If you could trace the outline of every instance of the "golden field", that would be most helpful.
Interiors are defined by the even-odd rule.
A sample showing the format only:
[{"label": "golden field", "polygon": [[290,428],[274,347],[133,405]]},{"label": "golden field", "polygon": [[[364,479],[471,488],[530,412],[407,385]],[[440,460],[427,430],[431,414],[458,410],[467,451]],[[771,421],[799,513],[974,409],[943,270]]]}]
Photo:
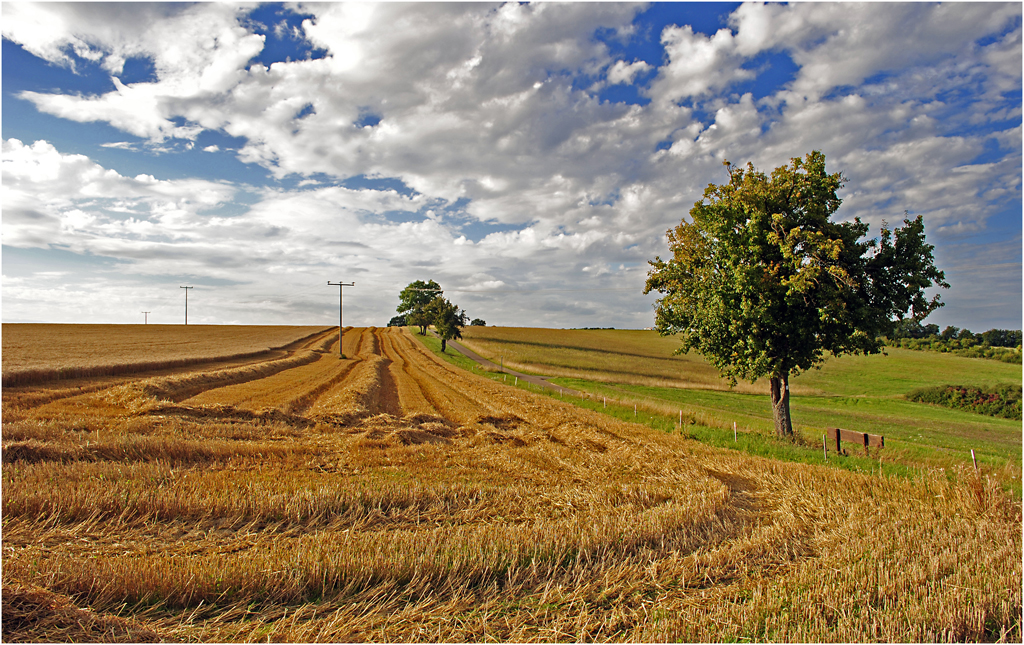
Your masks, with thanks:
[{"label": "golden field", "polygon": [[82,377],[118,375],[193,364],[217,359],[261,356],[323,330],[323,327],[293,326],[220,326],[61,324],[9,324],[2,325],[3,386]]},{"label": "golden field", "polygon": [[444,363],[406,330],[365,328],[345,332],[345,359],[337,358],[337,331],[325,330],[261,360],[201,364],[113,378],[3,388],[3,638],[7,641],[669,641],[893,641],[1021,640],[1021,506],[982,472],[925,472],[914,478],[856,474],[818,466],[784,463],[705,446],[679,434],[660,432],[491,381]]}]

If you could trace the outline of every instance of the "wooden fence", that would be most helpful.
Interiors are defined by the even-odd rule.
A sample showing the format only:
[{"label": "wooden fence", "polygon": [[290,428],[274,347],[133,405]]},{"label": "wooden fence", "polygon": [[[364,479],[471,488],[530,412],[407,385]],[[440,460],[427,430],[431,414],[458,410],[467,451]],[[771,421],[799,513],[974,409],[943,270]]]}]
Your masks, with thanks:
[{"label": "wooden fence", "polygon": [[869,454],[869,447],[876,447],[880,448],[884,447],[884,436],[833,428],[826,429],[825,440],[827,448],[832,448],[839,454],[843,454],[841,443],[846,442],[864,446],[865,454]]}]

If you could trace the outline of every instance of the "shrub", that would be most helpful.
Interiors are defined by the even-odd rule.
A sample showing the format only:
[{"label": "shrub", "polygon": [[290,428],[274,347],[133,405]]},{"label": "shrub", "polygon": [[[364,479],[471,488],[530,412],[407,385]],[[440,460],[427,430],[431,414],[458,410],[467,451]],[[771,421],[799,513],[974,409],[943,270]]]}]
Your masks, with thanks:
[{"label": "shrub", "polygon": [[1021,420],[1022,385],[1018,384],[1001,384],[989,389],[958,385],[947,385],[916,389],[907,395],[908,400],[935,404],[951,408],[997,417]]}]

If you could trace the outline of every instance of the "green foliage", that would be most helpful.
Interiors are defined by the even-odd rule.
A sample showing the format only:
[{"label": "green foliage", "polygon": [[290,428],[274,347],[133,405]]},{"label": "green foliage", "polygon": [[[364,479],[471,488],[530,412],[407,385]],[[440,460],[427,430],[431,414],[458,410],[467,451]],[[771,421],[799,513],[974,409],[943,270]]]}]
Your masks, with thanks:
[{"label": "green foliage", "polygon": [[981,346],[964,349],[953,350],[953,354],[969,358],[985,358],[1018,365],[1022,364],[1022,358],[1020,348],[992,347]]},{"label": "green foliage", "polygon": [[462,338],[461,327],[466,326],[466,314],[450,301],[439,296],[435,298],[424,308],[424,312],[434,326],[441,340],[441,351],[445,352],[447,341]]},{"label": "green foliage", "polygon": [[994,347],[1020,347],[1022,343],[1022,330],[991,329],[981,334],[981,340],[982,344]]},{"label": "green foliage", "polygon": [[870,227],[858,219],[844,223],[829,221],[841,204],[836,192],[844,185],[840,173],[826,174],[824,155],[816,150],[767,176],[748,164],[745,170],[726,162],[730,177],[728,185],[708,185],[703,197],[690,211],[691,222],[684,221],[668,234],[672,259],[654,259],[644,292],[657,291],[665,295],[657,301],[656,327],[661,334],[680,334],[683,352],[695,349],[732,381],[770,377],[779,434],[793,434],[788,415],[788,376],[821,364],[827,355],[878,353],[884,345],[880,337],[892,332],[908,313],[917,323],[942,304],[937,296],[927,301],[923,291],[930,286],[946,286],[943,273],[934,267],[931,245],[925,243],[923,218],[905,219],[903,227],[891,230],[884,224],[879,239],[862,240]]},{"label": "green foliage", "polygon": [[406,316],[406,324],[420,327],[422,336],[426,334],[426,327],[432,323],[424,311],[428,304],[442,292],[440,285],[433,280],[425,281],[418,280],[411,283],[399,294],[400,302],[395,311]]},{"label": "green foliage", "polygon": [[1018,384],[1001,384],[991,388],[985,388],[957,385],[947,385],[917,389],[907,395],[908,400],[935,404],[950,408],[1003,418],[1021,420],[1022,385]]},{"label": "green foliage", "polygon": [[960,339],[944,340],[938,336],[930,336],[925,338],[916,339],[912,338],[902,338],[890,342],[891,346],[920,351],[931,351],[943,353],[950,353],[968,358],[985,358],[1013,364],[1022,364],[1020,348],[979,345],[972,339]]},{"label": "green foliage", "polygon": [[486,322],[482,319],[478,318],[474,318],[469,325],[474,326],[486,326]]},{"label": "green foliage", "polygon": [[888,345],[907,349],[933,351],[954,354],[970,358],[986,358],[1009,363],[1021,364],[1021,330],[991,329],[978,335],[969,330],[948,326],[939,334],[937,325],[922,326],[911,320],[902,322],[889,337]]},{"label": "green foliage", "polygon": [[403,327],[408,325],[406,316],[402,315],[398,315],[391,318],[387,326],[390,327]]}]

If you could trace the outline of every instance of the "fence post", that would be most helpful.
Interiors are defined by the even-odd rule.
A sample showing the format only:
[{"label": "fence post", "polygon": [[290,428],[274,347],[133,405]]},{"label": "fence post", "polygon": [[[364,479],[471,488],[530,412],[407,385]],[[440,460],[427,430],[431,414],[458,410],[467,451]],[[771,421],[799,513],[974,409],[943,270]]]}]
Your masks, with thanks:
[{"label": "fence post", "polygon": [[828,457],[827,450],[827,438],[826,434],[823,434],[823,446],[824,458],[827,462]]},{"label": "fence post", "polygon": [[737,425],[735,421],[733,422],[734,438],[734,443],[738,441],[737,436]]},{"label": "fence post", "polygon": [[976,458],[974,449],[971,449],[972,462],[973,462],[974,469],[977,474],[978,471],[978,466]]}]

